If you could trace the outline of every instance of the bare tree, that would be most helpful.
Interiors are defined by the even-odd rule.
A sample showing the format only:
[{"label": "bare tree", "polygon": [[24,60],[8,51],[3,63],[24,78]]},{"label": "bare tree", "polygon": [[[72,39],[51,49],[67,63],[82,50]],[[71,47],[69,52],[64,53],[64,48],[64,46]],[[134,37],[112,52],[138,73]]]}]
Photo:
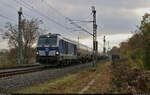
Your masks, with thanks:
[{"label": "bare tree", "polygon": [[[22,22],[22,27],[23,37],[22,35],[23,43],[23,55],[24,63],[30,63],[31,57],[32,59],[35,53],[35,49],[33,48],[33,44],[35,44],[38,37],[44,30],[40,28],[40,26],[42,23],[42,21],[37,19],[30,19],[32,20],[23,19]],[[5,28],[8,30],[4,32],[3,40],[4,39],[8,39],[8,44],[11,50],[12,49],[17,49],[18,47],[18,26],[16,25],[12,25],[11,23],[7,23]]]}]

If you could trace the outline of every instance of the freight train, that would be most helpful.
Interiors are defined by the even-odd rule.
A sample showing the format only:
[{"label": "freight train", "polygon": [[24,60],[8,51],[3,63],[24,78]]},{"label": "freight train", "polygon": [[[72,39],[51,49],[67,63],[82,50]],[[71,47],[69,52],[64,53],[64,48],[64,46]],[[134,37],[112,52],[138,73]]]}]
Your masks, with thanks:
[{"label": "freight train", "polygon": [[76,63],[83,63],[87,62],[92,61],[92,48],[87,47],[87,46],[71,40],[62,36],[59,34],[54,34],[48,33],[50,34],[42,35],[38,38],[37,46],[36,49],[37,49],[36,62],[41,63],[39,64],[50,65],[54,65],[54,66],[58,65],[62,65]]}]

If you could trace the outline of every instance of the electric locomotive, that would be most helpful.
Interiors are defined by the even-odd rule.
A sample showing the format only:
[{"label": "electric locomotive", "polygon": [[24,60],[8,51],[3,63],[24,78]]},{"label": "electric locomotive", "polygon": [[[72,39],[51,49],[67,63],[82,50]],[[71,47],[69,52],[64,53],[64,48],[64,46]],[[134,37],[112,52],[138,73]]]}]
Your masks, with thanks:
[{"label": "electric locomotive", "polygon": [[74,61],[80,61],[85,62],[83,61],[91,60],[92,58],[92,49],[91,49],[84,45],[78,43],[74,41],[73,41],[61,36],[60,34],[50,34],[50,33],[46,35],[42,35],[39,37],[36,49],[37,49],[36,61],[41,64],[50,65],[60,65],[66,63],[70,63]]}]

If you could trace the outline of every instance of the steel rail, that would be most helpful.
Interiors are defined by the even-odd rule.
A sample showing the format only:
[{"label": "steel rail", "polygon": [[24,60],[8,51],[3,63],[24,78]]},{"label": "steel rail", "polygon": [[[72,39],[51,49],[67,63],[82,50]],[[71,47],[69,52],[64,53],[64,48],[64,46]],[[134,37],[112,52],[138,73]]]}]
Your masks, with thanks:
[{"label": "steel rail", "polygon": [[36,67],[38,68],[33,68],[20,70],[8,71],[4,72],[0,72],[0,79],[13,76],[18,75],[29,73],[41,71],[47,70],[47,68],[41,67]]}]

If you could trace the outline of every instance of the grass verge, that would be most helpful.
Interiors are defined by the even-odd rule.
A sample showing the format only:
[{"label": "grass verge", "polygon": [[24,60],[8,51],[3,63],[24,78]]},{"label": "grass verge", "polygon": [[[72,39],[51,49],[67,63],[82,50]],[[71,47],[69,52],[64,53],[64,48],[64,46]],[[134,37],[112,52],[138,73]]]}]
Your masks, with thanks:
[{"label": "grass verge", "polygon": [[65,93],[65,94],[79,93],[83,88],[87,87],[91,80],[95,79],[95,80],[84,93],[92,94],[99,93],[118,93],[146,93],[150,92],[150,71],[144,71],[140,69],[136,68],[132,66],[131,65],[128,60],[124,60],[126,61],[119,61],[118,63],[112,64],[111,65],[109,61],[104,61],[99,63],[97,67],[90,67],[83,69],[77,73],[67,75],[62,78],[57,79],[38,84],[34,84],[32,87],[28,87],[17,91],[14,93],[23,93],[28,94],[32,93],[43,94],[60,94]]},{"label": "grass verge", "polygon": [[34,84],[32,87],[28,87],[17,91],[14,93],[23,93],[27,94],[34,93],[41,94],[41,93],[43,94],[48,93],[52,94],[53,93],[57,94],[64,93],[77,93],[81,91],[81,89],[83,89],[91,80],[97,76],[97,74],[101,72],[102,73],[103,68],[107,66],[108,65],[110,65],[108,64],[110,63],[102,61],[104,62],[100,62],[97,67],[89,67],[82,70],[77,73],[71,74],[68,75],[62,78],[54,80],[47,81],[43,83],[38,84]]}]

